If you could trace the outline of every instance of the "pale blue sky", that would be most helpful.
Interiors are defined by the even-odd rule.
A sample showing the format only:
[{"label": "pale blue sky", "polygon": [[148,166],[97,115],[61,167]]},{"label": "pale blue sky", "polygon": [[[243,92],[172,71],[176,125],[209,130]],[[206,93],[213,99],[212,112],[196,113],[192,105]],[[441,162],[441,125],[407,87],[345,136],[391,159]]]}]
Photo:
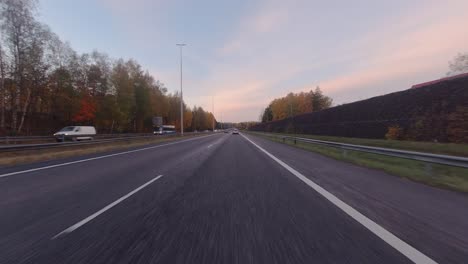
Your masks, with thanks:
[{"label": "pale blue sky", "polygon": [[211,111],[211,96],[215,96],[215,114],[218,120],[231,121],[257,120],[262,109],[274,98],[283,96],[289,92],[307,91],[318,85],[339,104],[406,89],[413,84],[437,78],[445,74],[449,60],[459,52],[468,52],[468,17],[465,13],[468,8],[468,0],[412,0],[378,1],[366,0],[344,1],[315,1],[311,0],[285,1],[248,0],[230,1],[200,0],[194,1],[124,0],[40,0],[40,16],[63,40],[68,41],[79,52],[90,52],[95,49],[108,53],[111,57],[135,58],[171,91],[179,89],[179,58],[176,43],[183,42],[188,44],[184,51],[184,99],[190,105],[200,105]]}]

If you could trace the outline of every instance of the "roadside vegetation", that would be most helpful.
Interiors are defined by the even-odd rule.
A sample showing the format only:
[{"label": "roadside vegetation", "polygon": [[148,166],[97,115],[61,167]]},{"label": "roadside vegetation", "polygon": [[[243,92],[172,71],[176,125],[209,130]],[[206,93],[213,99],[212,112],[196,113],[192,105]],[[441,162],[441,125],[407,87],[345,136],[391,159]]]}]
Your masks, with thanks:
[{"label": "roadside vegetation", "polygon": [[367,99],[330,107],[329,100],[318,90],[307,93],[291,94],[283,98],[275,99],[262,113],[259,123],[250,128],[252,131],[279,133],[293,133],[336,136],[341,137],[393,139],[413,141],[462,143],[468,144],[468,71],[468,55],[458,55],[450,65],[452,76],[415,85],[410,89],[374,97]]},{"label": "roadside vegetation", "polygon": [[[180,123],[180,96],[177,92],[170,93],[164,84],[146,70],[134,59],[110,58],[105,52],[96,51],[80,54],[73,49],[68,42],[63,41],[46,25],[38,20],[38,0],[0,0],[0,135],[48,135],[65,126],[74,125],[94,125],[100,133],[149,132],[152,128],[152,120],[154,116],[162,117],[164,124],[175,125],[177,130]],[[214,116],[200,107],[191,108],[184,104],[184,127],[186,131],[211,129]]]},{"label": "roadside vegetation", "polygon": [[468,157],[468,144],[444,143],[413,141],[392,140],[376,139],[354,138],[343,137],[325,136],[316,135],[298,134],[272,133],[260,133],[263,134],[287,136],[292,136],[315,139],[319,140],[336,142],[350,144],[378,147],[396,149],[429,153]]},{"label": "roadside vegetation", "polygon": [[324,94],[318,85],[315,90],[311,90],[308,92],[293,93],[289,93],[287,96],[275,99],[267,106],[261,114],[260,119],[262,123],[280,120],[290,117],[302,114],[320,111],[331,107],[332,103],[332,99]]},{"label": "roadside vegetation", "polygon": [[[468,192],[468,169],[459,168],[455,167],[428,163],[374,154],[348,150],[344,151],[336,148],[298,142],[295,144],[291,141],[282,142],[282,139],[278,138],[278,134],[249,132],[255,135],[280,143],[289,145],[317,153],[339,160],[374,169],[382,170],[390,174],[426,184],[432,186],[439,187],[462,192]],[[317,137],[308,135],[309,138],[354,144],[359,144],[364,145],[422,151],[427,150],[436,150],[440,152],[426,151],[428,152],[449,154],[460,153],[464,153],[466,157],[468,153],[466,145],[460,145],[459,148],[452,146],[453,144],[439,144],[442,145],[451,145],[442,147],[435,143],[427,143],[417,142],[409,147],[405,147],[409,142],[388,142],[384,140],[372,140],[345,138],[341,141],[336,140],[342,138],[328,137]],[[445,152],[448,148],[449,153]]]}]

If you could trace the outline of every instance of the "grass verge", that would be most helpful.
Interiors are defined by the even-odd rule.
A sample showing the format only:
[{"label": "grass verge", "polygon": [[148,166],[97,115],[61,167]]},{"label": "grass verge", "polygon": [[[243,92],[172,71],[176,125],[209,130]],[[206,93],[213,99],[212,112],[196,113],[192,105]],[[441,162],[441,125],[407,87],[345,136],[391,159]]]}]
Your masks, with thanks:
[{"label": "grass verge", "polygon": [[[0,153],[0,166],[10,166],[35,162],[46,161],[63,158],[66,158],[78,156],[105,152],[117,150],[124,150],[130,148],[148,145],[157,143],[173,141],[182,138],[178,136],[176,137],[158,137],[150,138],[132,139],[121,141],[100,143],[87,145],[67,146],[56,148],[34,150],[16,151]],[[195,137],[199,135],[191,135],[189,136],[183,136],[185,138]]]},{"label": "grass verge", "polygon": [[468,193],[468,169],[429,163],[399,158],[348,150],[344,151],[340,149],[332,147],[311,144],[300,142],[294,143],[290,141],[284,142],[271,134],[257,133],[252,134],[280,143],[290,145],[336,159],[337,160],[348,162],[370,168],[382,170],[390,174],[426,184],[432,186]]},{"label": "grass verge", "polygon": [[[341,137],[300,134],[291,134],[271,133],[258,133],[260,134],[287,136],[291,136],[315,139],[319,140],[328,141],[351,144],[362,145],[377,147],[397,149],[415,151],[438,154],[442,154],[468,157],[468,144],[442,143],[413,141],[393,140],[376,139],[354,138]],[[259,132],[249,132],[252,133],[257,133]]]}]

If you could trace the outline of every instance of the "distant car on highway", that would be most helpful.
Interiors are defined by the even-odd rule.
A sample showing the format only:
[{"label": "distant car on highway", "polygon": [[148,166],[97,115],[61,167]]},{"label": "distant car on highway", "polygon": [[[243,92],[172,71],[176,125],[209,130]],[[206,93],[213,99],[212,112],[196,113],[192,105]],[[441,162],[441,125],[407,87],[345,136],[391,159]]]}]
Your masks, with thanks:
[{"label": "distant car on highway", "polygon": [[236,129],[235,128],[232,132],[233,135],[236,134],[238,135],[239,133],[240,132]]},{"label": "distant car on highway", "polygon": [[63,128],[59,131],[58,132],[53,134],[53,135],[59,143],[68,140],[76,141],[81,140],[92,140],[96,134],[96,130],[95,127],[91,126],[68,126]]}]

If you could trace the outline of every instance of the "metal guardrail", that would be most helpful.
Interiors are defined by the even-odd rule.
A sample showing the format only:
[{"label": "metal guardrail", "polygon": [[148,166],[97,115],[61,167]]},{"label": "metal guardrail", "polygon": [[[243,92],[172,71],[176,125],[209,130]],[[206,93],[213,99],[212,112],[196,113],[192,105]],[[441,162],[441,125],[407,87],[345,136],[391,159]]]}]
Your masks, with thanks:
[{"label": "metal guardrail", "polygon": [[314,144],[321,145],[329,146],[345,150],[349,150],[369,153],[388,156],[420,161],[444,165],[464,168],[468,168],[468,158],[456,156],[436,154],[412,151],[400,150],[387,148],[375,147],[342,143],[305,138],[286,136],[273,136],[283,139],[283,141],[290,140],[297,142],[302,142]]},{"label": "metal guardrail", "polygon": [[103,139],[97,140],[84,141],[72,142],[60,142],[50,143],[30,144],[6,145],[0,146],[0,152],[20,151],[25,150],[38,150],[43,149],[65,147],[78,146],[98,144],[122,141],[138,139],[150,138],[167,137],[177,136],[180,134],[162,135],[158,135],[147,134],[139,136],[125,136],[114,138]]},{"label": "metal guardrail", "polygon": [[1,138],[0,136],[0,141],[11,140],[19,140],[36,139],[50,138],[53,136],[2,136]]},{"label": "metal guardrail", "polygon": [[[49,136],[6,136],[0,137],[0,144],[19,144],[19,143],[35,141],[35,142],[42,141],[55,141],[55,137],[51,135]],[[116,133],[114,134],[98,134],[93,137],[96,138],[101,139],[114,138],[132,137],[137,136],[145,136],[152,135],[152,133]]]},{"label": "metal guardrail", "polygon": [[5,137],[0,137],[0,144],[16,144],[19,142],[38,141],[52,140],[54,138],[51,136],[3,136]]}]

